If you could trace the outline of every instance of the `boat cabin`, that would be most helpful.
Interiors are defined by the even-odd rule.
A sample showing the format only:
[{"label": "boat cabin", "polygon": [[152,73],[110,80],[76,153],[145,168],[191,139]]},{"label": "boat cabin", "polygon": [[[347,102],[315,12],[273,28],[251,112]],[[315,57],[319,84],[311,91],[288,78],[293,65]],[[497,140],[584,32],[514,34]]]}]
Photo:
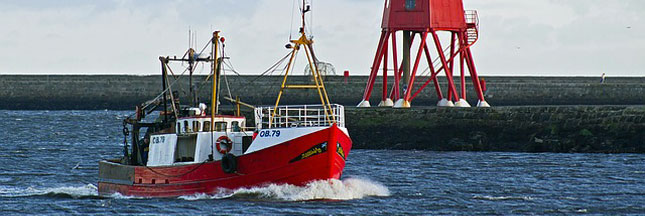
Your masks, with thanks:
[{"label": "boat cabin", "polygon": [[246,121],[244,117],[228,116],[218,115],[213,118],[215,124],[211,124],[211,116],[206,116],[192,117],[178,118],[175,129],[176,134],[180,135],[201,132],[211,132],[211,126],[214,125],[213,131],[220,132],[240,132],[244,130]]},{"label": "boat cabin", "polygon": [[[217,160],[221,159],[222,155],[222,148],[226,152],[237,156],[242,155],[251,144],[253,132],[247,132],[245,125],[246,121],[245,117],[237,116],[232,116],[218,115],[211,119],[211,116],[195,116],[179,118],[176,123],[174,133],[161,133],[151,135],[148,155],[147,166],[168,166],[180,164],[199,163],[210,159]],[[219,140],[226,140],[232,144],[227,146],[220,143]],[[213,119],[214,124],[210,123]],[[211,126],[213,130],[211,133]]]}]

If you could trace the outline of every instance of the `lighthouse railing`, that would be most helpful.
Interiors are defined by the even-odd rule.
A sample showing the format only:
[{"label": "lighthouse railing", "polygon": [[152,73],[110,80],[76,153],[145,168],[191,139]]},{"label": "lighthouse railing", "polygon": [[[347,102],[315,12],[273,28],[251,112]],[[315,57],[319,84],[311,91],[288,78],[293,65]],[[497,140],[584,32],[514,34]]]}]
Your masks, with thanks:
[{"label": "lighthouse railing", "polygon": [[478,12],[475,10],[466,10],[464,11],[465,15],[465,22],[468,24],[472,24],[476,26],[479,26],[479,21]]}]

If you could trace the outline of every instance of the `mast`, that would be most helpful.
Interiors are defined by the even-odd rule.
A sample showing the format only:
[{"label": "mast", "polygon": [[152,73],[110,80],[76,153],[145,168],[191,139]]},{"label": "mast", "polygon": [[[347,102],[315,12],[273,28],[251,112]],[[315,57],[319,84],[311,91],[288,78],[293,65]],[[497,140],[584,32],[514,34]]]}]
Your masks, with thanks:
[{"label": "mast", "polygon": [[167,71],[165,65],[167,62],[166,58],[160,57],[159,58],[161,62],[162,72],[162,80],[163,104],[164,109],[163,107],[164,117],[163,122],[165,125],[168,121],[167,113],[166,113],[168,109],[167,104],[167,92],[166,94],[167,86],[166,81]]},{"label": "mast", "polygon": [[196,96],[194,91],[193,80],[193,75],[195,67],[195,51],[193,48],[189,48],[188,53],[188,58],[189,68],[188,66],[189,74],[189,93],[191,102],[190,106],[195,107],[196,105]]},{"label": "mast", "polygon": [[215,31],[214,33],[213,31],[212,46],[213,57],[212,60],[212,70],[213,76],[211,106],[211,132],[215,131],[214,130],[214,117],[218,112],[217,96],[218,72],[219,68],[218,61],[219,56],[218,51],[219,31]]},{"label": "mast", "polygon": [[[326,119],[329,123],[333,123],[337,122],[333,113],[326,89],[325,89],[323,80],[318,69],[317,60],[314,54],[313,47],[313,41],[306,36],[305,29],[306,24],[305,19],[305,14],[310,11],[310,5],[305,5],[305,0],[302,0],[303,7],[301,10],[301,26],[299,29],[300,37],[296,40],[291,40],[290,43],[285,46],[289,49],[292,49],[290,58],[276,102],[273,111],[269,120],[269,125],[272,125],[274,118],[278,115],[277,111],[284,89],[316,89],[323,108]],[[287,78],[289,74],[293,69],[295,57],[300,48],[303,48],[306,55],[309,68],[312,72],[314,83],[313,85],[287,85]]]},{"label": "mast", "polygon": [[218,82],[218,73],[217,73],[219,69],[218,58],[219,57],[218,52],[219,31],[214,31],[212,39],[212,68],[213,78],[212,85],[211,106],[210,131],[212,144],[210,145],[211,149],[211,153],[209,156],[209,160],[213,160],[214,152],[214,146],[213,148],[214,140],[214,133],[215,123],[214,118],[218,111],[218,94],[217,90]]}]

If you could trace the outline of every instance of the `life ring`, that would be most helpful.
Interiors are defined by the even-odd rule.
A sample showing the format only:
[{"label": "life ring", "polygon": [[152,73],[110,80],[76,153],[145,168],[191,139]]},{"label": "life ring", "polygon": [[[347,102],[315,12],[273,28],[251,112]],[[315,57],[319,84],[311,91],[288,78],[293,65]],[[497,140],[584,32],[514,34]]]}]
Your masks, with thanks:
[{"label": "life ring", "polygon": [[235,173],[237,170],[237,165],[236,156],[232,154],[228,154],[223,155],[221,161],[221,165],[223,172],[228,173]]},{"label": "life ring", "polygon": [[[227,154],[232,148],[232,143],[231,139],[226,136],[220,136],[216,141],[216,147],[218,152],[222,154]],[[226,149],[225,147],[223,150],[222,145],[225,145]]]}]

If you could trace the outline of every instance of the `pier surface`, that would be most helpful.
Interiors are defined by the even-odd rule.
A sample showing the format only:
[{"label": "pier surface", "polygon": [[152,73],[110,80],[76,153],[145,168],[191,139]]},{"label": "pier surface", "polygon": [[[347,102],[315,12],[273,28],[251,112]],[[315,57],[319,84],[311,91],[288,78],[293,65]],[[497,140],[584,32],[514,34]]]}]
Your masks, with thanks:
[{"label": "pier surface", "polygon": [[[463,151],[584,152],[632,152],[645,153],[645,77],[608,77],[606,82],[601,84],[598,77],[485,77],[488,87],[487,100],[494,108],[445,108],[435,107],[437,100],[433,88],[426,88],[412,104],[412,109],[371,108],[365,109],[353,108],[361,99],[367,76],[353,76],[346,80],[342,77],[326,77],[327,90],[332,101],[346,106],[346,121],[356,148],[371,149],[409,149]],[[161,76],[92,75],[0,75],[0,109],[31,110],[35,109],[50,110],[92,109],[133,110],[135,105],[154,98],[161,91]],[[221,80],[230,84],[230,96],[240,96],[241,100],[250,104],[265,105],[274,103],[282,77],[231,76]],[[316,91],[287,92],[282,104],[305,104],[318,103]],[[172,88],[179,93],[182,102],[187,102],[188,79],[182,79],[180,85]],[[379,104],[381,85],[377,80],[371,104]],[[197,87],[200,98],[208,100],[210,93],[208,85],[201,88]],[[309,77],[290,77],[290,83],[308,82]],[[468,101],[473,105],[478,101],[468,85]],[[229,88],[224,84],[221,88],[224,95],[229,95]],[[206,77],[195,77],[198,86]]]},{"label": "pier surface", "polygon": [[[92,76],[72,75],[0,75],[0,109],[102,109],[133,110],[135,105],[154,98],[162,89],[161,76],[142,76],[96,75]],[[598,77],[485,77],[488,86],[487,101],[494,106],[561,105],[645,105],[645,77],[608,77],[606,83],[601,84]],[[258,105],[274,104],[282,77],[231,76],[221,80],[230,84],[231,96],[240,96],[242,101]],[[346,83],[343,76],[329,76],[325,82],[330,98],[333,102],[348,106],[354,106],[360,102],[367,78],[363,76],[351,76]],[[317,93],[313,91],[295,91],[291,92],[287,91],[282,103],[289,104],[319,103]],[[433,88],[426,88],[413,102],[411,106],[435,106],[438,100]],[[173,86],[173,91],[178,91],[181,99],[187,99],[188,87],[188,79],[181,79],[179,85]],[[379,103],[382,89],[379,77],[374,88],[371,102],[374,107]],[[209,86],[205,85],[199,89],[199,97],[209,101],[210,95]],[[468,85],[468,102],[473,105],[478,101],[472,91],[472,87]],[[309,77],[290,77],[290,83],[308,82]],[[206,77],[194,77],[198,86]],[[228,95],[228,88],[224,84],[221,89],[224,95]],[[445,89],[445,82],[440,82]]]}]

